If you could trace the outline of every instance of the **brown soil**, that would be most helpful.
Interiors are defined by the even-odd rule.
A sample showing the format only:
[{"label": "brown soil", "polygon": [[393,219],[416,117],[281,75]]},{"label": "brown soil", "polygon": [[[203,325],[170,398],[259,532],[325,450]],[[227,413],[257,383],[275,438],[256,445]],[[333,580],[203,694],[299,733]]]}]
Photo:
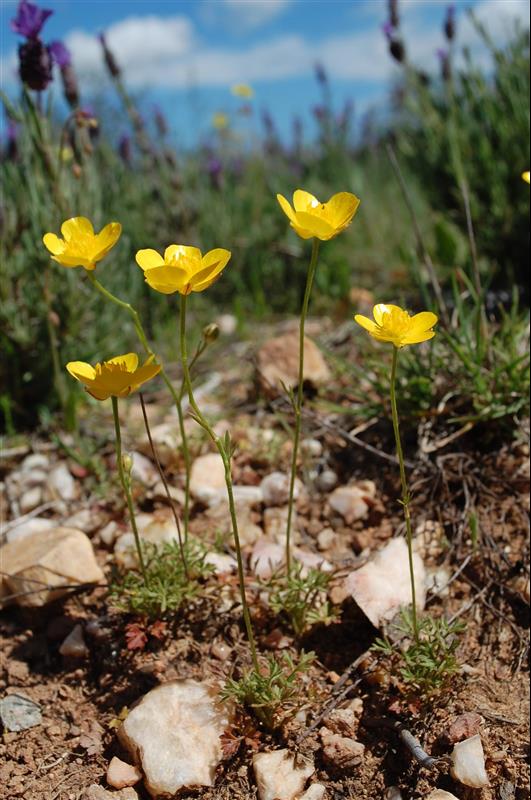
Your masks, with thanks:
[{"label": "brown soil", "polygon": [[[183,797],[217,800],[246,800],[257,797],[250,763],[255,747],[286,746],[298,753],[315,755],[316,778],[327,786],[329,800],[379,800],[388,786],[399,785],[405,800],[421,799],[437,786],[452,792],[461,800],[523,800],[529,796],[529,689],[527,676],[529,595],[527,497],[528,451],[521,443],[486,445],[474,431],[428,456],[419,452],[412,478],[414,524],[439,523],[445,536],[432,546],[427,542],[423,554],[427,567],[445,565],[454,577],[446,597],[431,596],[428,609],[436,615],[458,616],[466,624],[459,651],[460,672],[443,691],[428,698],[406,692],[398,676],[388,676],[373,654],[358,662],[378,633],[346,603],[339,621],[311,632],[302,643],[295,643],[285,627],[281,643],[296,652],[301,647],[314,650],[318,657],[310,673],[306,725],[293,722],[274,738],[260,730],[249,718],[239,720],[247,729],[239,748],[222,763],[214,789],[185,792]],[[78,800],[91,783],[105,784],[106,766],[114,754],[129,760],[116,741],[115,725],[120,713],[158,683],[182,676],[220,681],[248,659],[239,608],[219,609],[215,584],[207,596],[169,622],[161,638],[150,636],[144,650],[127,650],[126,627],[133,619],[109,606],[105,589],[77,593],[46,608],[27,610],[10,605],[0,616],[0,694],[22,691],[42,706],[42,725],[19,733],[4,732],[0,746],[0,785],[6,800]],[[395,465],[346,441],[338,429],[354,425],[337,414],[327,414],[314,402],[314,414],[306,419],[306,435],[320,439],[324,448],[320,463],[336,469],[341,484],[353,479],[373,479],[378,491],[368,521],[334,527],[343,545],[340,552],[323,553],[340,570],[355,566],[402,529]],[[232,398],[231,421],[238,448],[234,468],[236,483],[254,484],[273,469],[287,469],[290,444],[271,408],[255,397],[249,369],[242,379],[241,368],[222,378],[227,397]],[[455,784],[444,770],[428,771],[415,762],[392,730],[370,726],[373,718],[399,719],[432,755],[446,755],[452,750],[445,737],[452,722],[463,712],[476,712],[484,718],[481,730],[491,787],[476,792]],[[362,765],[347,770],[324,763],[317,727],[305,736],[306,727],[318,718],[325,704],[341,695],[343,705],[356,696],[364,701],[357,738],[366,748]],[[80,498],[68,511],[89,507],[102,516],[100,529],[108,519],[126,520],[112,468],[112,439],[102,450],[110,478],[103,494],[94,476],[68,460],[81,485]],[[310,494],[297,508],[302,546],[316,550],[316,535],[331,523],[325,497],[312,488],[310,477],[303,471]],[[65,660],[59,653],[59,645],[77,622],[83,622],[90,655],[84,661]],[[253,603],[261,650],[273,652],[280,638],[270,634],[280,623]],[[282,442],[273,452],[258,452],[248,437],[249,427],[273,428]],[[65,453],[30,437],[20,450],[4,460],[4,475],[16,467],[24,453],[47,446],[52,459],[65,459]],[[382,421],[358,436],[381,451],[392,452],[389,425]],[[213,541],[218,523],[196,505],[191,529]],[[108,574],[113,557],[94,531],[92,538],[98,559]],[[136,504],[148,512],[164,506],[137,487]],[[130,401],[131,424],[125,437],[132,446],[139,414]],[[155,396],[149,407],[153,425],[166,411]],[[472,510],[478,517],[479,540],[473,543],[468,525]],[[86,433],[102,429],[92,413],[81,422]],[[178,484],[179,463],[167,470],[170,483]],[[231,657],[224,661],[214,643],[228,645]],[[406,446],[410,457],[415,447],[414,435]],[[207,451],[206,443],[198,436],[195,447]],[[102,420],[110,432],[110,420],[102,409]]]}]

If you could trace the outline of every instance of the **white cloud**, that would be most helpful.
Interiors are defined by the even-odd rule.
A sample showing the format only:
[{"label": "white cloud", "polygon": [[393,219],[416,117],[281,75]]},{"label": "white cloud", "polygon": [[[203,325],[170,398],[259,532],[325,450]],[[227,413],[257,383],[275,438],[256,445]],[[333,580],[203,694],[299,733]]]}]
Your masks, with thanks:
[{"label": "white cloud", "polygon": [[204,0],[202,7],[203,18],[206,22],[217,26],[221,25],[225,28],[237,33],[244,33],[264,26],[271,22],[285,12],[291,4],[293,0]]}]

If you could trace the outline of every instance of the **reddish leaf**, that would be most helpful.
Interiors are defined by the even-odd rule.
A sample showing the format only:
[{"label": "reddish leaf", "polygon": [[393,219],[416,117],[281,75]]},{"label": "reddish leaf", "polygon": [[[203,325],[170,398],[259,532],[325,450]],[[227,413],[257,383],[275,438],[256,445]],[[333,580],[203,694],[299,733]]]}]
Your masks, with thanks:
[{"label": "reddish leaf", "polygon": [[126,627],[125,637],[127,642],[127,649],[132,650],[143,650],[147,643],[148,637],[143,627],[136,623],[129,623]]},{"label": "reddish leaf", "polygon": [[152,624],[149,628],[149,635],[159,640],[163,639],[167,633],[167,623],[161,620],[158,620]]}]

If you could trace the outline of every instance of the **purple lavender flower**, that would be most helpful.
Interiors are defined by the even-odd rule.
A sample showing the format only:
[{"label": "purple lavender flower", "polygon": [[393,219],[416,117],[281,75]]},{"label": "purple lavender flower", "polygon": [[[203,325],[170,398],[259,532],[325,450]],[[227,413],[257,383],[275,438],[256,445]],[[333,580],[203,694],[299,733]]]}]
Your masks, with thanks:
[{"label": "purple lavender flower", "polygon": [[120,137],[118,144],[118,152],[123,162],[128,166],[131,164],[132,158],[132,147],[131,136],[125,134]]},{"label": "purple lavender flower", "polygon": [[447,7],[446,17],[444,25],[444,30],[447,40],[451,42],[455,38],[456,32],[456,8],[455,4],[452,4]]},{"label": "purple lavender flower", "polygon": [[37,38],[44,24],[53,11],[48,9],[40,9],[37,5],[27,2],[27,0],[20,0],[16,16],[10,21],[12,31],[29,39],[33,39]]},{"label": "purple lavender flower", "polygon": [[104,58],[106,66],[110,74],[114,78],[120,77],[121,71],[111,50],[109,49],[104,33],[100,33],[98,37],[103,50]]},{"label": "purple lavender flower", "polygon": [[206,171],[210,179],[213,188],[219,190],[221,186],[223,170],[223,164],[213,153],[208,159],[206,163]]},{"label": "purple lavender flower", "polygon": [[30,38],[23,44],[19,45],[18,51],[19,59],[19,74],[23,83],[31,89],[38,91],[44,91],[52,80],[52,69],[53,63],[49,48],[44,45],[40,39],[36,38]]},{"label": "purple lavender flower", "polygon": [[388,21],[382,25],[382,30],[384,34],[388,41],[390,41],[394,38],[395,32],[395,28],[392,22]]},{"label": "purple lavender flower", "polygon": [[315,118],[317,121],[321,121],[325,119],[327,113],[325,107],[321,105],[317,105],[312,108],[312,113]]},{"label": "purple lavender flower", "polygon": [[17,124],[12,119],[8,119],[6,134],[6,145],[3,153],[3,157],[10,161],[16,161],[18,158],[18,144],[19,130]]},{"label": "purple lavender flower", "polygon": [[70,66],[72,62],[71,54],[68,48],[60,41],[53,41],[49,46],[51,54],[55,62],[61,69]]},{"label": "purple lavender flower", "polygon": [[316,80],[323,86],[328,85],[328,77],[326,71],[324,67],[320,62],[315,62],[315,72]]},{"label": "purple lavender flower", "polygon": [[166,119],[161,109],[157,104],[153,108],[154,120],[155,124],[158,134],[162,137],[166,136],[168,132],[168,127]]},{"label": "purple lavender flower", "polygon": [[451,66],[450,55],[448,51],[441,48],[437,50],[437,57],[439,58],[441,67],[441,75],[444,81],[449,81],[451,77]]},{"label": "purple lavender flower", "polygon": [[389,11],[390,19],[391,24],[395,27],[398,27],[400,22],[399,16],[398,5],[398,0],[388,0]]}]

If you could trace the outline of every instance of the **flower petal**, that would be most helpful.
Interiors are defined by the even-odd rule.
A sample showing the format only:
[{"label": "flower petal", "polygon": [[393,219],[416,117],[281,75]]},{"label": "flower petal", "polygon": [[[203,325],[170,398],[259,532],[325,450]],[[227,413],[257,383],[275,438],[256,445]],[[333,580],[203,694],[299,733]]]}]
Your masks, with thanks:
[{"label": "flower petal", "polygon": [[202,256],[201,252],[198,248],[184,245],[171,244],[167,247],[164,253],[164,259],[166,263],[174,259],[178,259],[182,257],[188,258],[194,261],[200,261]]},{"label": "flower petal", "polygon": [[176,266],[168,266],[165,265],[153,268],[145,271],[145,280],[154,290],[167,294],[171,294],[177,291],[184,293],[185,287],[189,284],[190,274],[188,270],[184,268]]},{"label": "flower petal", "polygon": [[61,232],[67,242],[71,239],[77,236],[94,236],[94,231],[92,223],[85,217],[73,217],[62,223]]},{"label": "flower petal", "polygon": [[158,252],[153,249],[142,249],[137,252],[135,258],[137,263],[144,271],[159,267],[164,265],[164,259]]},{"label": "flower petal", "polygon": [[140,387],[140,386],[154,377],[161,371],[161,365],[155,364],[145,364],[136,371],[133,377],[131,385],[131,391],[133,391]]},{"label": "flower petal", "polygon": [[118,364],[124,364],[128,373],[133,373],[137,369],[138,365],[138,357],[136,353],[129,353],[117,356],[107,360],[105,363]]},{"label": "flower petal", "polygon": [[73,377],[82,382],[95,380],[96,372],[93,366],[88,363],[80,361],[73,361],[66,364],[66,369]]},{"label": "flower petal", "polygon": [[277,199],[282,209],[292,223],[295,219],[295,213],[289,202],[287,201],[285,197],[280,194],[277,194]]},{"label": "flower petal", "polygon": [[401,337],[400,346],[410,345],[423,342],[428,340],[432,338],[436,335],[436,332],[432,330],[426,331],[411,331]]},{"label": "flower petal", "polygon": [[344,228],[351,222],[360,204],[360,200],[354,194],[347,192],[341,192],[332,196],[329,201],[325,204],[325,218],[336,228]]},{"label": "flower petal", "polygon": [[311,234],[313,236],[325,240],[333,237],[335,233],[334,228],[325,220],[313,214],[304,212],[297,212],[294,224],[298,227]]},{"label": "flower petal", "polygon": [[431,312],[421,312],[411,317],[411,325],[409,333],[424,331],[431,329],[438,321],[438,316]]},{"label": "flower petal", "polygon": [[382,303],[374,306],[373,311],[373,315],[374,319],[378,325],[382,325],[383,319],[385,315],[390,314],[394,311],[403,311],[400,307],[392,304],[386,304]]},{"label": "flower petal", "polygon": [[357,313],[354,318],[357,324],[358,324],[370,333],[373,334],[379,331],[379,329],[375,322],[364,316]]},{"label": "flower petal", "polygon": [[52,233],[46,233],[43,237],[43,242],[46,248],[54,255],[59,255],[64,252],[66,245],[64,240],[60,239],[56,234]]},{"label": "flower petal", "polygon": [[298,189],[293,193],[293,204],[296,212],[306,212],[313,208],[316,208],[321,205],[317,198],[304,190]]},{"label": "flower petal", "polygon": [[193,275],[191,279],[191,287],[193,291],[202,291],[210,286],[223,270],[230,259],[231,255],[230,251],[219,248],[208,252],[202,259],[202,269]]},{"label": "flower petal", "polygon": [[98,260],[104,257],[109,252],[119,239],[122,231],[122,227],[120,223],[112,222],[105,226],[95,238],[94,246],[94,250],[98,257]]}]

